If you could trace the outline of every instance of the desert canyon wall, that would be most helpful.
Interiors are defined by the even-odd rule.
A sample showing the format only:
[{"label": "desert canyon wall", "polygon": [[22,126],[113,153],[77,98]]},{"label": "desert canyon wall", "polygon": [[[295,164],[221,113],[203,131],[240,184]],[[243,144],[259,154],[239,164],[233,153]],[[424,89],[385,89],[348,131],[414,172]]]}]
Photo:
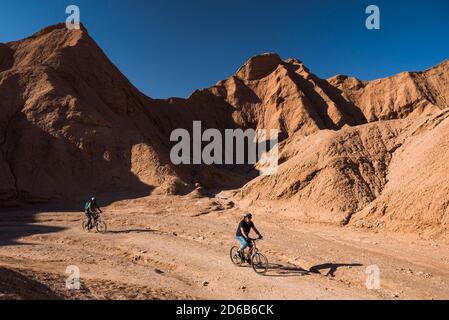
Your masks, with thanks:
[{"label": "desert canyon wall", "polygon": [[[85,29],[70,31],[60,24],[45,29],[26,39],[0,45],[0,202],[6,204],[17,200],[31,202],[83,196],[87,193],[131,190],[140,194],[189,192],[196,180],[211,188],[241,187],[238,197],[243,205],[309,221],[417,232],[445,233],[449,227],[449,163],[449,60],[423,72],[406,72],[389,78],[367,81],[340,75],[327,80],[318,78],[301,61],[294,59],[282,60],[277,54],[271,53],[255,56],[245,63],[234,75],[210,88],[195,91],[188,99],[175,98],[163,100],[152,99],[139,92],[109,60]],[[238,168],[173,166],[169,159],[171,131],[177,128],[190,129],[194,120],[202,121],[205,128],[274,128],[280,130],[281,136],[279,173],[273,176],[245,177]]]}]

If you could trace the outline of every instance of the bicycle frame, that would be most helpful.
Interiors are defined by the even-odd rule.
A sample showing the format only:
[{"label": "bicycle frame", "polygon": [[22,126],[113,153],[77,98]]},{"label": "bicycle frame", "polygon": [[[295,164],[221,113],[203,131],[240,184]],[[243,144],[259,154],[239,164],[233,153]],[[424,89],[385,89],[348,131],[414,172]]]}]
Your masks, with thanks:
[{"label": "bicycle frame", "polygon": [[101,219],[100,213],[96,212],[92,214],[92,220],[95,222],[102,220]]},{"label": "bicycle frame", "polygon": [[256,242],[262,239],[253,239],[249,238],[250,242],[251,240],[252,246],[249,250],[250,252],[251,257],[253,254],[254,256],[254,254],[259,252],[257,247]]},{"label": "bicycle frame", "polygon": [[91,229],[96,227],[99,222],[101,221],[101,217],[99,213],[94,213],[92,214],[91,223]]}]

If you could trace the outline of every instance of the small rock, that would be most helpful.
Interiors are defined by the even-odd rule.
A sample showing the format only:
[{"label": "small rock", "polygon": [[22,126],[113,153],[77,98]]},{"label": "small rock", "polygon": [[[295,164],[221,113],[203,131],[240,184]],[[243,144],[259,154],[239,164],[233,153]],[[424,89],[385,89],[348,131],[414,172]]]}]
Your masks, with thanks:
[{"label": "small rock", "polygon": [[226,203],[225,206],[226,209],[230,209],[234,208],[235,205],[233,201],[230,201]]},{"label": "small rock", "polygon": [[421,271],[417,273],[417,275],[425,278],[429,278],[433,276],[429,273],[426,273]]},{"label": "small rock", "polygon": [[171,233],[174,235],[172,236],[177,236],[179,235],[175,232]]},{"label": "small rock", "polygon": [[164,274],[164,271],[158,269],[154,269],[154,271],[158,274]]},{"label": "small rock", "polygon": [[202,284],[202,286],[207,287],[209,284],[209,282],[207,281],[203,281]]}]

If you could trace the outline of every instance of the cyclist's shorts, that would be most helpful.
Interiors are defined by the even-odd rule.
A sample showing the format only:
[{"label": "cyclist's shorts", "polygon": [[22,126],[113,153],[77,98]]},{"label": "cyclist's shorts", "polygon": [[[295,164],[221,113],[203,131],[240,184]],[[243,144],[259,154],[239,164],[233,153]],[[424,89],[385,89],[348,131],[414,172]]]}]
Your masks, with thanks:
[{"label": "cyclist's shorts", "polygon": [[237,236],[236,238],[240,243],[241,244],[240,249],[243,250],[247,248],[247,247],[251,247],[251,243],[246,240],[245,238],[241,236]]}]

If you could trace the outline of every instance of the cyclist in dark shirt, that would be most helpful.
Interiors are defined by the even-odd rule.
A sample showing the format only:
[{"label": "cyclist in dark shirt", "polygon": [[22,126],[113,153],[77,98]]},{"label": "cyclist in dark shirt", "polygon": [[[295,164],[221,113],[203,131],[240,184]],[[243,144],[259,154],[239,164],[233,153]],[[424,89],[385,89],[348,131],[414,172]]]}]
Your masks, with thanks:
[{"label": "cyclist in dark shirt", "polygon": [[250,234],[251,229],[253,229],[259,237],[259,240],[263,238],[259,231],[257,229],[252,221],[252,214],[248,213],[247,213],[239,224],[236,233],[236,237],[237,239],[240,243],[240,248],[238,251],[240,257],[244,257],[244,251],[248,246],[250,249],[250,253],[249,257],[251,257],[253,248],[252,242],[249,237],[249,232]]}]

